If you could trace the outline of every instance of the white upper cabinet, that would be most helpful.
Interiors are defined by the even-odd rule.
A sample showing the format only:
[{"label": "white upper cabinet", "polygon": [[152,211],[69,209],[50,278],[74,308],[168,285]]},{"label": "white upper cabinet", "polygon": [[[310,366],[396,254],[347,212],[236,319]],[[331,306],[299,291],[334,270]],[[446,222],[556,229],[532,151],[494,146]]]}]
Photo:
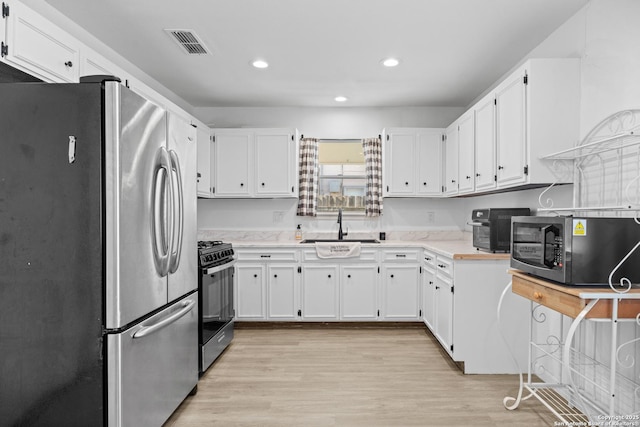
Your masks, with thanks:
[{"label": "white upper cabinet", "polygon": [[212,151],[211,130],[205,126],[198,126],[196,131],[197,147],[197,193],[198,197],[203,197],[207,198],[212,196],[214,183],[212,179],[211,167],[212,163]]},{"label": "white upper cabinet", "polygon": [[445,178],[444,187],[445,195],[449,196],[458,195],[458,139],[457,122],[454,123],[446,129],[445,143]]},{"label": "white upper cabinet", "polygon": [[525,183],[527,173],[526,168],[526,88],[525,80],[526,75],[516,73],[508,78],[496,91],[497,155],[498,162],[497,171],[498,186]]},{"label": "white upper cabinet", "polygon": [[5,60],[18,68],[26,71],[48,82],[77,82],[79,77],[81,43],[41,16],[18,2],[5,3],[9,8],[9,12],[6,31],[7,36],[5,44],[7,52],[4,56]]},{"label": "white upper cabinet", "polygon": [[[580,60],[575,58],[569,59],[533,59],[528,61],[497,87],[495,92],[496,106],[497,185],[498,189],[524,185],[535,185],[552,183],[557,180],[549,165],[539,158],[546,154],[573,147],[579,140]],[[570,182],[572,177],[567,175],[561,182]]]},{"label": "white upper cabinet", "polygon": [[215,163],[214,170],[216,185],[214,189],[214,196],[223,197],[247,197],[251,195],[253,190],[250,184],[253,178],[253,174],[249,167],[253,165],[250,156],[250,150],[252,153],[253,137],[251,132],[240,130],[216,130],[214,137],[214,161]]},{"label": "white upper cabinet", "polygon": [[442,149],[443,129],[419,128],[392,128],[383,130],[383,196],[388,197],[417,197],[440,196],[442,192]]},{"label": "white upper cabinet", "polygon": [[296,163],[296,143],[297,139],[295,133],[288,129],[273,130],[266,129],[256,131],[254,135],[256,184],[255,189],[256,195],[260,197],[294,197],[297,193],[296,188],[297,184]]},{"label": "white upper cabinet", "polygon": [[213,192],[213,197],[266,198],[289,198],[297,196],[296,131],[291,129],[216,129],[214,133],[214,159],[213,166],[216,185]]},{"label": "white upper cabinet", "polygon": [[459,194],[472,193],[475,189],[475,139],[474,116],[474,112],[471,110],[459,119],[457,128],[458,138],[458,190]]},{"label": "white upper cabinet", "polygon": [[8,48],[6,36],[7,36],[7,21],[9,17],[10,10],[9,5],[5,2],[0,3],[0,58],[4,58],[4,57],[8,52]]},{"label": "white upper cabinet", "polygon": [[479,192],[482,191],[489,191],[495,189],[496,185],[495,122],[495,96],[491,94],[476,104],[474,108],[475,116],[475,190]]}]

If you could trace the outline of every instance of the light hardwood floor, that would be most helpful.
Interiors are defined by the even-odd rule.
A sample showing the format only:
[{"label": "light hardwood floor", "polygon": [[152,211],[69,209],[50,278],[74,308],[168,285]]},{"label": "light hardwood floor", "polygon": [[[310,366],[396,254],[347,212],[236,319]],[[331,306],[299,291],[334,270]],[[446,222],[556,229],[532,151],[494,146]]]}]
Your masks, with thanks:
[{"label": "light hardwood floor", "polygon": [[166,423],[164,427],[245,426],[526,426],[553,426],[556,419],[535,399],[526,400],[516,411],[508,411],[501,404],[506,395],[514,396],[517,392],[518,377],[514,375],[464,375],[443,352],[433,336],[423,327],[414,326],[391,328],[320,326],[316,327],[256,328],[244,326],[238,329],[231,345],[200,380],[197,394],[187,398]]}]

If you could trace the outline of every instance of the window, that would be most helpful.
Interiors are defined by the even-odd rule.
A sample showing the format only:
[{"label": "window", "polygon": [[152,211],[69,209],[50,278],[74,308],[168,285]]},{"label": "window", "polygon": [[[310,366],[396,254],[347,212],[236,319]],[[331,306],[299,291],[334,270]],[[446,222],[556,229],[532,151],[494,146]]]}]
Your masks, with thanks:
[{"label": "window", "polygon": [[340,208],[347,212],[364,213],[366,184],[365,162],[361,140],[319,140],[318,145],[319,166],[317,212],[335,212]]}]

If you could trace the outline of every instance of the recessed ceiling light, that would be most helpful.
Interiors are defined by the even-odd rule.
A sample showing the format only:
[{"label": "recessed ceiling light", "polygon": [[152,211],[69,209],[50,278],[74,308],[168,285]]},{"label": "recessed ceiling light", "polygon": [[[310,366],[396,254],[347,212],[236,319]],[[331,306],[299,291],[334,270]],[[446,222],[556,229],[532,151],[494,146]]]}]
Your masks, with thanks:
[{"label": "recessed ceiling light", "polygon": [[263,69],[268,67],[269,65],[266,61],[262,60],[256,60],[252,62],[252,65],[256,68],[258,68]]},{"label": "recessed ceiling light", "polygon": [[337,96],[333,99],[337,102],[343,102],[348,101],[346,100],[349,99],[344,96]]},{"label": "recessed ceiling light", "polygon": [[395,58],[387,58],[382,61],[382,64],[387,67],[394,67],[398,65],[399,64],[399,60]]}]

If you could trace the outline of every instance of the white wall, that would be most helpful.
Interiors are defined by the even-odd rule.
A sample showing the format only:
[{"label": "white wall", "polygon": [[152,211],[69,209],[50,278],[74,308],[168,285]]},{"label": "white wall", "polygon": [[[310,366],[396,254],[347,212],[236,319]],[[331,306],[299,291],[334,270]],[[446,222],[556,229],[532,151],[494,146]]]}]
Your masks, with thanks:
[{"label": "white wall", "polygon": [[195,109],[193,113],[211,127],[219,128],[230,127],[283,127],[296,128],[307,137],[324,138],[353,138],[358,139],[377,136],[386,127],[446,127],[463,112],[465,108],[443,107],[366,108],[346,107],[324,108],[300,107],[268,108],[250,107],[209,107]]}]

